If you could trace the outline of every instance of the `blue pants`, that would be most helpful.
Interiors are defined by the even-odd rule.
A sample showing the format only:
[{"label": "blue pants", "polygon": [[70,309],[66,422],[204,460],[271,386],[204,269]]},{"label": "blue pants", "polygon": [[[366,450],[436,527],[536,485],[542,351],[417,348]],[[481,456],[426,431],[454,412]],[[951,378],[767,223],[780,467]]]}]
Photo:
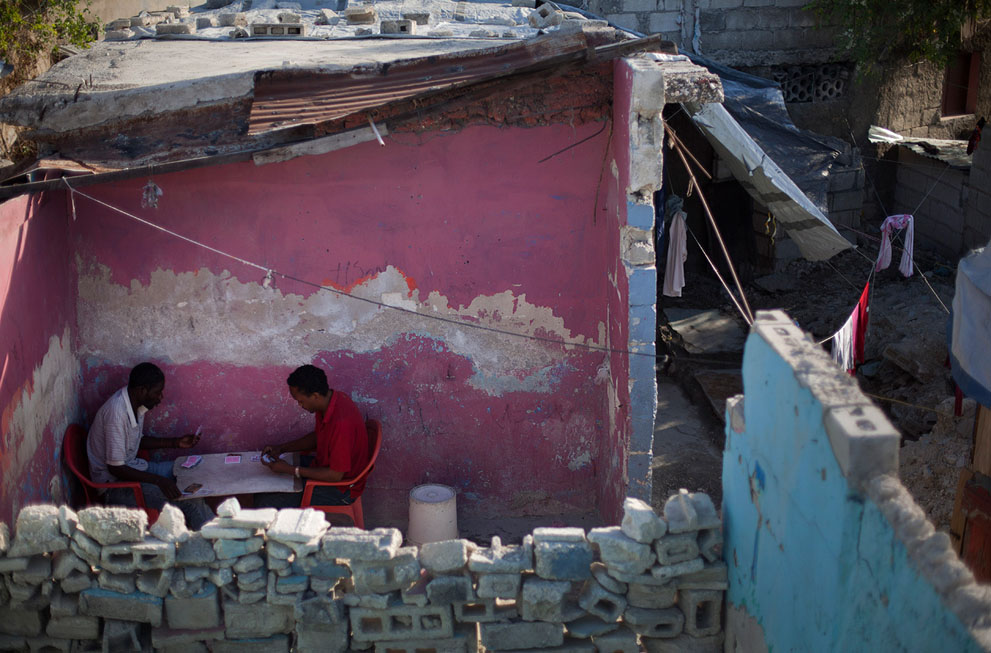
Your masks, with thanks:
[{"label": "blue pants", "polygon": [[[203,524],[215,517],[213,512],[202,499],[187,499],[172,503],[183,512],[188,527],[192,530],[199,530]],[[111,488],[104,495],[104,503],[111,505],[138,507],[133,490],[123,488]],[[157,485],[146,483],[141,483],[141,487],[144,497],[146,506],[160,511],[168,501],[162,491]],[[173,461],[149,462],[147,472],[165,477],[175,481],[175,477],[172,473]]]},{"label": "blue pants", "polygon": [[[314,487],[311,503],[315,505],[351,505],[356,499],[351,497],[349,489],[326,486]],[[255,508],[267,507],[278,508],[299,507],[303,496],[303,492],[289,493],[271,492],[273,493],[259,493],[255,495]]]}]

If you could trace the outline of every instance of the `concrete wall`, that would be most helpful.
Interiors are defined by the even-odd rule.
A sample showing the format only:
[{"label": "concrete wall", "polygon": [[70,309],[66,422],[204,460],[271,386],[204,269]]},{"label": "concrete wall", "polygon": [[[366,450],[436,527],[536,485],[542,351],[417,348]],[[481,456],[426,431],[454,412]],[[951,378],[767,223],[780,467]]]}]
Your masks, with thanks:
[{"label": "concrete wall", "polygon": [[991,587],[977,585],[971,573],[956,556],[945,533],[937,533],[897,478],[899,435],[842,370],[780,311],[759,313],[745,348],[743,371],[744,396],[731,399],[727,409],[728,427],[723,469],[725,556],[729,570],[727,650],[938,650],[977,651],[991,648]]},{"label": "concrete wall", "polygon": [[56,192],[10,200],[0,205],[0,379],[0,519],[8,521],[27,502],[61,500],[63,496],[59,457],[59,445],[66,425],[79,415],[80,372],[76,357],[75,294],[70,273],[72,258],[68,233],[71,224],[64,193]]},{"label": "concrete wall", "polygon": [[[943,255],[954,259],[964,252],[966,248],[974,246],[965,243],[965,217],[968,210],[971,185],[968,170],[949,167],[944,162],[919,155],[903,147],[898,147],[894,204],[890,209],[894,214],[910,213],[915,216],[915,243],[919,246],[935,249]],[[991,235],[991,229],[984,225],[984,244]],[[967,240],[974,241],[975,236],[969,232]]]},{"label": "concrete wall", "polygon": [[151,649],[163,651],[260,651],[341,652],[355,650],[468,653],[472,651],[546,648],[585,651],[719,650],[727,567],[720,560],[721,526],[709,496],[684,492],[669,499],[663,520],[641,501],[626,501],[622,528],[537,528],[519,544],[504,545],[496,535],[486,548],[464,539],[402,547],[402,534],[396,529],[329,528],[322,513],[311,510],[242,510],[232,498],[219,507],[223,514],[193,534],[184,529],[181,512],[170,505],[148,533],[142,510],[90,508],[77,514],[64,506],[34,505],[20,513],[12,542],[6,524],[0,523],[0,646],[5,650],[89,650],[103,639],[103,650]]},{"label": "concrete wall", "polygon": [[[974,153],[972,157],[972,166],[969,173],[963,233],[963,243],[966,248],[972,248],[986,245],[991,237],[991,147],[987,147],[989,141],[985,141]],[[986,130],[985,134],[991,141],[991,130]]]},{"label": "concrete wall", "polygon": [[[168,379],[164,403],[145,419],[154,434],[189,432],[203,424],[202,451],[255,448],[311,430],[312,416],[299,410],[287,393],[285,377],[296,365],[312,362],[328,370],[331,386],[350,394],[365,414],[383,421],[384,449],[369,484],[370,506],[404,515],[408,490],[425,481],[457,486],[468,506],[485,500],[486,510],[538,514],[595,510],[600,479],[622,455],[603,449],[607,434],[622,439],[623,423],[610,432],[608,389],[608,353],[560,344],[609,345],[609,301],[614,295],[625,306],[625,287],[615,278],[617,225],[597,188],[610,135],[600,122],[526,129],[477,126],[459,131],[393,135],[384,148],[373,142],[330,154],[261,167],[248,163],[154,177],[164,193],[157,209],[141,208],[143,180],[99,186],[92,191],[97,198],[195,239],[304,280],[404,309],[403,313],[277,277],[272,288],[263,287],[264,272],[196,247],[86,200],[77,200],[81,217],[73,226],[73,248],[78,268],[80,354],[85,370],[84,406],[88,417],[124,382],[129,367],[145,358],[163,365]],[[429,315],[534,337],[516,337],[430,319]],[[538,161],[589,135],[592,139],[542,163]]]}]

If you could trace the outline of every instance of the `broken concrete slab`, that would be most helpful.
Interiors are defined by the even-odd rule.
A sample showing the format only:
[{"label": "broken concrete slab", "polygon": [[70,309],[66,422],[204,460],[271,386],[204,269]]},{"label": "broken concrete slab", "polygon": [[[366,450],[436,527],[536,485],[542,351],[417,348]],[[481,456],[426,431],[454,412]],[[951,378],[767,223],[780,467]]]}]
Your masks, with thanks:
[{"label": "broken concrete slab", "polygon": [[734,353],[742,352],[747,333],[734,317],[715,309],[711,310],[665,308],[664,313],[668,318],[670,327],[681,336],[685,349],[691,354]]},{"label": "broken concrete slab", "polygon": [[150,528],[150,534],[164,542],[184,542],[189,538],[190,532],[186,526],[184,515],[181,510],[172,504],[168,503],[163,507],[157,520]]},{"label": "broken concrete slab", "polygon": [[456,539],[422,544],[419,548],[419,560],[424,569],[432,573],[440,574],[447,573],[455,573],[464,569],[471,554],[476,548],[475,544],[466,539]]},{"label": "broken concrete slab", "polygon": [[654,561],[655,557],[649,544],[642,543],[626,535],[621,527],[615,526],[604,528],[595,528],[588,532],[588,539],[599,551],[601,561],[606,565],[627,574],[639,574],[650,568]]},{"label": "broken concrete slab", "polygon": [[657,515],[649,504],[642,500],[628,496],[624,501],[623,508],[624,515],[620,526],[624,534],[638,542],[649,544],[666,533],[667,523]]},{"label": "broken concrete slab", "polygon": [[287,544],[296,543],[305,543],[322,536],[329,527],[323,512],[311,508],[301,509],[286,508],[278,511],[275,521],[268,529],[266,535],[270,539]]},{"label": "broken concrete slab", "polygon": [[110,545],[125,542],[138,542],[143,541],[147,527],[147,515],[143,510],[112,506],[98,506],[85,508],[78,513],[79,522],[86,534],[101,545]]},{"label": "broken concrete slab", "polygon": [[59,523],[59,510],[55,505],[33,505],[22,508],[17,517],[14,537],[7,552],[9,557],[26,556],[63,550],[68,549],[69,541],[67,536],[62,533]]},{"label": "broken concrete slab", "polygon": [[359,561],[375,561],[388,560],[395,557],[402,543],[402,533],[396,528],[378,528],[367,532],[361,528],[345,528],[333,528],[322,537],[320,555],[326,559],[345,559]]}]

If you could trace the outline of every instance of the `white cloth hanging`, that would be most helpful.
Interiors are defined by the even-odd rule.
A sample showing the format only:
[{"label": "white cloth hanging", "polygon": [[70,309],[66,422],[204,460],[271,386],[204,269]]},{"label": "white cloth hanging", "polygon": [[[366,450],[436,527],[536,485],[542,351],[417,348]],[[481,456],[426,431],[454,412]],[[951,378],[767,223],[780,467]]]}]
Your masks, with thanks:
[{"label": "white cloth hanging", "polygon": [[892,230],[906,229],[902,256],[899,266],[900,273],[906,278],[913,275],[914,222],[913,216],[908,214],[899,214],[887,217],[881,225],[882,240],[875,270],[879,271],[885,269],[890,265],[892,250],[890,239]]},{"label": "white cloth hanging", "polygon": [[685,284],[684,269],[684,264],[687,258],[687,231],[684,211],[679,210],[673,214],[669,231],[669,241],[662,293],[666,296],[673,297],[681,297],[683,288]]}]

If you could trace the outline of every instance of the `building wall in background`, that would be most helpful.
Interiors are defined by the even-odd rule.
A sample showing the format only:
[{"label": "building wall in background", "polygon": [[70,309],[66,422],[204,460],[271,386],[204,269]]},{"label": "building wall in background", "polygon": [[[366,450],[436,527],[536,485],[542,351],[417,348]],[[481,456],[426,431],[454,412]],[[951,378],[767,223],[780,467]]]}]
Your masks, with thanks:
[{"label": "building wall in background", "polygon": [[727,650],[935,650],[980,651],[991,647],[991,592],[979,585],[953,551],[947,534],[937,532],[897,478],[899,435],[842,370],[780,311],[759,313],[745,348],[743,371],[744,395],[730,400],[723,472],[724,555],[730,573],[727,600]]},{"label": "building wall in background", "polygon": [[0,391],[0,521],[9,521],[22,506],[34,502],[64,499],[63,478],[59,462],[59,448],[65,428],[78,415],[81,378],[75,350],[75,294],[71,274],[71,249],[67,233],[70,225],[64,193],[54,192],[10,200],[0,205]]}]

